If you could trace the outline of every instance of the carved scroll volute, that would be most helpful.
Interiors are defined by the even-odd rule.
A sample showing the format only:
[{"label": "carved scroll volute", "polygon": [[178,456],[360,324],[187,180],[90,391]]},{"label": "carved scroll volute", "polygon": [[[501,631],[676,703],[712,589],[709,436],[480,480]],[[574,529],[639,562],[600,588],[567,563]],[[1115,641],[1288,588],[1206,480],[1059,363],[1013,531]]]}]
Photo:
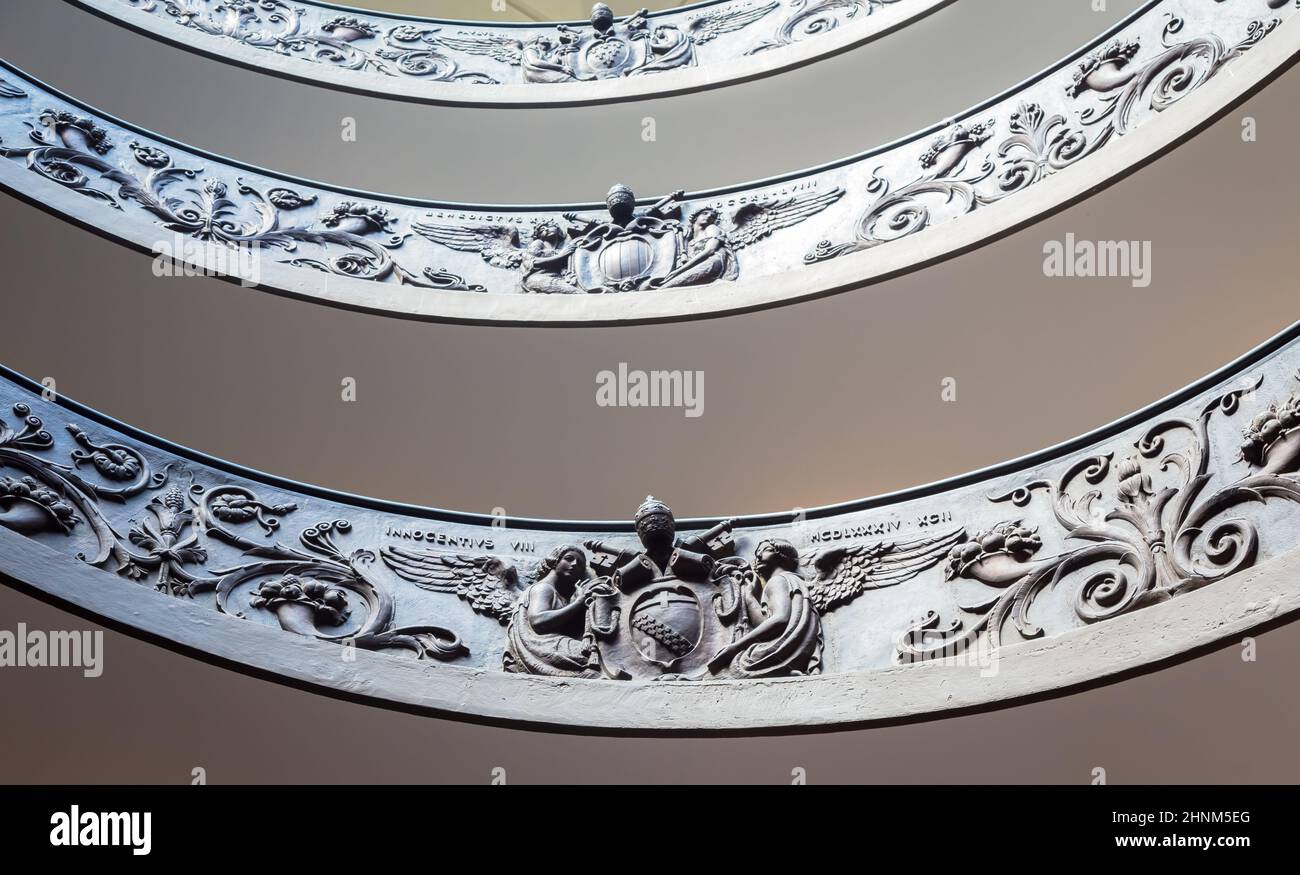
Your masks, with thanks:
[{"label": "carved scroll volute", "polygon": [[[18,472],[17,476],[0,475],[0,524],[27,536],[53,532],[72,536],[83,522],[95,546],[76,555],[91,565],[102,566],[112,558],[125,561],[126,552],[99,506],[99,499],[125,500],[148,489],[161,488],[167,481],[167,470],[155,474],[140,452],[120,444],[97,445],[74,423],[67,428],[87,451],[72,451],[73,466],[56,463],[45,454],[56,446],[54,438],[26,403],[16,403],[11,409],[23,424],[17,431],[0,421],[0,467]],[[88,461],[95,465],[98,476],[87,480],[75,470]]]}]

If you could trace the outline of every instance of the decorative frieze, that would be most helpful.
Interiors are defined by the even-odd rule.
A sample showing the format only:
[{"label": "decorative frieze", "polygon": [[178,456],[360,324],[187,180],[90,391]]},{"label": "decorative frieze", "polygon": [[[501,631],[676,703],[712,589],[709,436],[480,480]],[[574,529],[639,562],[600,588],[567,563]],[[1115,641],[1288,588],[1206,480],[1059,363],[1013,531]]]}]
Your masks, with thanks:
[{"label": "decorative frieze", "polygon": [[453,103],[587,103],[653,96],[744,79],[807,62],[882,35],[943,7],[954,0],[712,0],[654,13],[644,10],[620,19],[603,2],[593,5],[589,21],[548,24],[521,24],[424,19],[358,10],[342,13],[336,6],[293,0],[71,0],[109,19],[194,50],[308,81],[384,95]]},{"label": "decorative frieze", "polygon": [[[917,267],[1090,192],[1196,129],[1300,51],[1294,1],[1280,6],[1261,0],[1156,0],[1140,14],[1012,94],[906,141],[814,171],[749,185],[640,201],[622,184],[610,189],[604,203],[576,208],[445,205],[362,194],[241,167],[103,117],[7,68],[0,83],[0,184],[144,250],[174,250],[177,236],[219,253],[235,248],[255,254],[256,275],[243,282],[322,301],[422,318],[523,323],[598,323],[680,317],[762,306],[834,291]],[[1215,88],[1215,100],[1198,98]]]},{"label": "decorative frieze", "polygon": [[[667,503],[648,496],[623,525],[521,522],[402,508],[288,487],[115,428],[91,412],[47,400],[15,377],[0,384],[6,415],[0,428],[0,526],[63,555],[41,572],[58,580],[65,562],[95,569],[105,583],[185,604],[175,623],[195,622],[220,637],[225,623],[254,623],[285,635],[488,672],[615,684],[670,680],[682,685],[868,673],[975,654],[996,660],[1004,650],[1076,635],[1079,630],[1194,594],[1300,548],[1300,328],[1294,328],[1288,345],[1064,453],[995,472],[966,486],[828,510],[720,520],[678,521]],[[213,611],[226,617],[214,628],[206,618]]]}]

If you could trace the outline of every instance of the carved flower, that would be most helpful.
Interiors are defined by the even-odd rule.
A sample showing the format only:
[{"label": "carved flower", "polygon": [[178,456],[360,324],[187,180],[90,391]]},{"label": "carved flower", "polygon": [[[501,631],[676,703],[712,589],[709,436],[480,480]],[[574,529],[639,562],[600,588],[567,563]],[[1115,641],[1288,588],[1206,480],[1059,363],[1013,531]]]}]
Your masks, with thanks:
[{"label": "carved flower", "polygon": [[331,212],[321,220],[326,227],[350,230],[356,229],[353,233],[368,233],[374,231],[387,231],[396,220],[391,218],[387,209],[383,207],[360,204],[345,200],[336,205]]},{"label": "carved flower", "polygon": [[1269,449],[1279,440],[1285,437],[1300,424],[1300,395],[1294,395],[1281,404],[1271,403],[1255,417],[1243,431],[1243,442],[1241,448],[1241,456],[1252,466],[1259,467],[1264,466]]},{"label": "carved flower", "polygon": [[1016,111],[1010,117],[1009,124],[1011,131],[1019,133],[1030,133],[1037,129],[1045,117],[1045,111],[1038,103],[1022,103]]},{"label": "carved flower", "polygon": [[293,190],[286,188],[274,188],[268,194],[268,199],[275,206],[282,209],[291,210],[315,203],[317,198],[313,195],[303,195]]},{"label": "carved flower", "polygon": [[147,507],[149,517],[134,524],[128,534],[129,542],[144,552],[138,554],[132,553],[121,565],[118,572],[134,580],[143,580],[152,571],[158,571],[155,589],[175,595],[192,595],[189,585],[192,578],[184,571],[184,566],[204,563],[209,558],[206,549],[199,544],[199,532],[194,525],[193,512],[188,508],[183,493],[177,488],[171,488],[160,498],[154,498]]},{"label": "carved flower", "polygon": [[94,120],[87,117],[79,116],[67,111],[47,109],[39,117],[40,122],[45,126],[53,129],[70,148],[78,148],[79,144],[68,137],[69,130],[79,132],[84,139],[85,145],[100,155],[106,154],[112,147],[107,131],[96,124]]},{"label": "carved flower", "polygon": [[165,167],[171,163],[170,156],[163,149],[133,141],[130,147],[137,161],[144,166],[156,169]]},{"label": "carved flower", "polygon": [[972,566],[995,555],[1006,555],[1017,562],[1026,562],[1041,548],[1042,542],[1035,527],[1024,526],[1020,520],[1011,520],[998,523],[987,531],[976,532],[969,540],[953,547],[950,551],[945,570],[946,579],[951,580],[961,576]]},{"label": "carved flower", "polygon": [[311,608],[317,621],[337,626],[346,621],[350,614],[346,592],[341,588],[327,585],[316,580],[286,573],[280,580],[263,582],[250,599],[250,604],[254,607],[274,608],[280,605],[297,604]]},{"label": "carved flower", "polygon": [[207,179],[204,184],[204,191],[208,194],[217,199],[224,198],[227,194],[228,188],[223,182],[213,179]]},{"label": "carved flower", "polygon": [[1117,475],[1119,482],[1117,489],[1117,495],[1120,500],[1130,505],[1142,502],[1145,498],[1154,494],[1154,490],[1150,476],[1143,473],[1140,463],[1132,456],[1121,461],[1117,467]]},{"label": "carved flower", "polygon": [[237,494],[224,494],[215,498],[209,508],[213,516],[221,522],[242,523],[259,518],[265,513],[280,516],[287,515],[297,509],[297,505],[291,503],[279,505],[266,505],[256,499]]},{"label": "carved flower", "polygon": [[86,178],[76,166],[68,162],[56,160],[45,160],[39,164],[39,171],[44,175],[54,181],[69,185],[78,185]]},{"label": "carved flower", "polygon": [[420,40],[433,32],[431,30],[410,25],[401,25],[390,30],[388,34],[390,39],[401,42],[412,42]]},{"label": "carved flower", "polygon": [[376,261],[370,255],[363,253],[346,253],[336,258],[332,263],[334,268],[338,273],[349,276],[366,277],[376,268]]}]

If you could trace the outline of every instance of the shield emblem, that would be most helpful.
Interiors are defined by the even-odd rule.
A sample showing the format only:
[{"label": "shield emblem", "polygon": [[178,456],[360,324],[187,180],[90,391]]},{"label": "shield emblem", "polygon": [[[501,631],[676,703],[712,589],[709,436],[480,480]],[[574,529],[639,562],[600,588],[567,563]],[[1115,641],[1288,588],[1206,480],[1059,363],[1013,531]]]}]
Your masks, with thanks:
[{"label": "shield emblem", "polygon": [[626,291],[640,288],[652,278],[667,275],[675,266],[678,253],[678,235],[673,228],[664,226],[651,233],[641,230],[622,230],[616,235],[591,249],[581,247],[574,253],[572,265],[580,286],[590,291],[602,291],[608,289]]},{"label": "shield emblem", "polygon": [[671,667],[694,651],[699,644],[703,633],[703,611],[695,594],[688,588],[681,586],[666,586],[646,591],[634,603],[630,617],[633,642],[638,652],[648,661],[666,669]]},{"label": "shield emblem", "polygon": [[598,77],[617,74],[634,61],[639,61],[639,58],[634,58],[634,52],[631,45],[625,40],[616,37],[592,41],[584,48],[583,53],[586,63]]},{"label": "shield emblem", "polygon": [[631,237],[615,241],[602,249],[598,255],[598,264],[604,276],[616,285],[632,280],[640,279],[648,273],[653,263],[653,248],[645,239],[638,237]]}]

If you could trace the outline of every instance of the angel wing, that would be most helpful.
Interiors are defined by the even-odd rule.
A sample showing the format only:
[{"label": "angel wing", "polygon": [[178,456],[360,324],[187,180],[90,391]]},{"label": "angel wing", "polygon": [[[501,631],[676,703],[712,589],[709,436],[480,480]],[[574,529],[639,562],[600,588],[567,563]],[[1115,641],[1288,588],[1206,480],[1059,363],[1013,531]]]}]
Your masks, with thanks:
[{"label": "angel wing", "polygon": [[517,66],[522,62],[524,44],[517,39],[503,38],[485,34],[481,35],[446,36],[439,34],[436,38],[437,42],[451,49],[469,54],[487,56],[506,64]]},{"label": "angel wing", "polygon": [[459,251],[476,252],[488,263],[494,266],[509,269],[518,268],[525,260],[527,252],[521,242],[518,228],[510,225],[472,226],[446,225],[416,222],[412,224],[412,230],[429,240]]},{"label": "angel wing", "polygon": [[733,7],[694,17],[688,27],[691,37],[697,45],[706,43],[723,34],[736,31],[764,17],[780,5],[777,0],[760,6]]},{"label": "angel wing", "polygon": [[475,612],[493,617],[504,625],[508,620],[521,594],[517,569],[495,556],[470,556],[389,546],[381,550],[382,559],[397,575],[423,589],[436,592],[453,593],[470,604]]},{"label": "angel wing", "polygon": [[940,562],[953,546],[965,540],[966,533],[962,527],[944,535],[907,541],[893,541],[837,547],[824,551],[813,558],[811,563],[817,574],[809,585],[809,596],[816,608],[824,613],[850,602],[868,590],[894,586],[904,582]]},{"label": "angel wing", "polygon": [[17,98],[26,97],[26,91],[0,77],[0,97],[9,98]]},{"label": "angel wing", "polygon": [[825,192],[815,192],[743,205],[732,216],[733,227],[727,234],[733,248],[739,249],[761,240],[776,231],[797,224],[837,202],[846,193],[843,188],[837,187]]}]

